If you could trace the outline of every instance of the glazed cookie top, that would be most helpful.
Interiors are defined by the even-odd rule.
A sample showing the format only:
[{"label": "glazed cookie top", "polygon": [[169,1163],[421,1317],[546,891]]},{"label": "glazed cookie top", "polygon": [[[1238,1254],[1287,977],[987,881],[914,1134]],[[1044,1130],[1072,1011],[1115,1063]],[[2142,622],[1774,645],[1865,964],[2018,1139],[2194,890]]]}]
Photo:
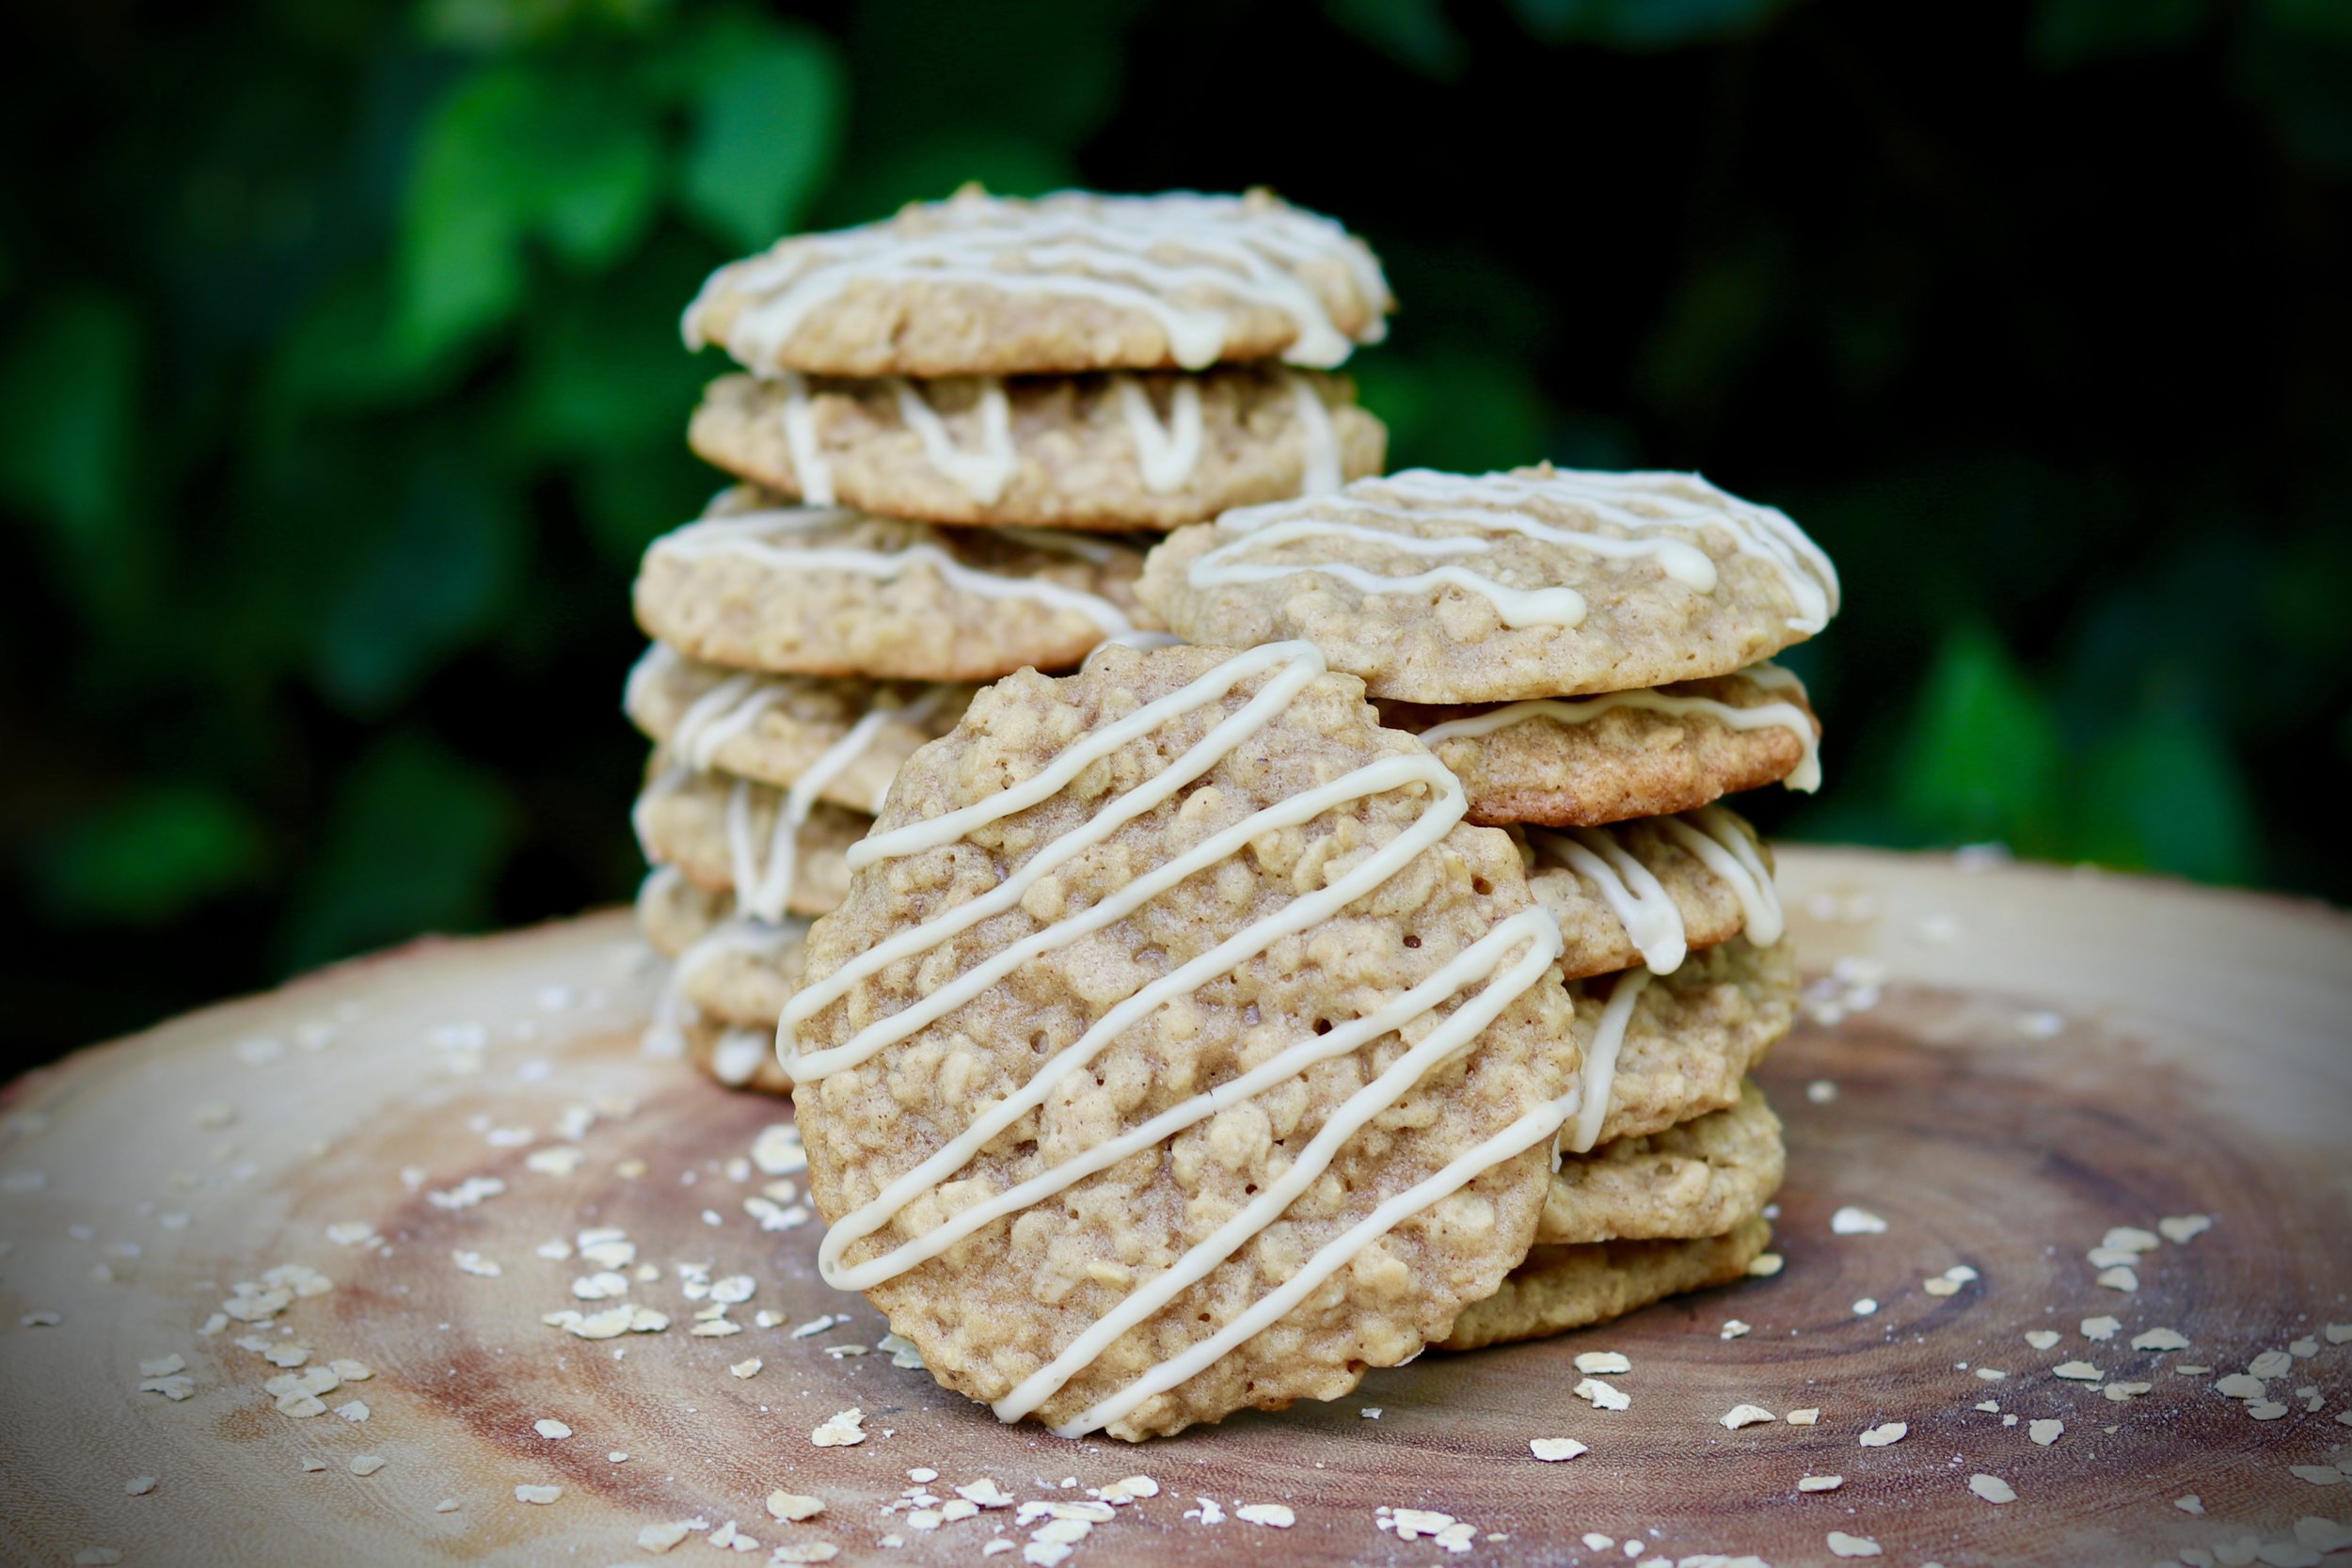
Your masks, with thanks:
[{"label": "glazed cookie top", "polygon": [[1490,706],[1379,703],[1384,723],[1419,735],[1464,783],[1473,821],[1568,827],[1596,825],[1690,810],[1730,793],[1778,782],[1808,793],[1820,784],[1819,725],[1797,676],[1767,661],[1730,675],[1587,697],[1538,699]]},{"label": "glazed cookie top", "polygon": [[1563,973],[1572,978],[1642,966],[1658,974],[1674,973],[1691,951],[1716,945],[1741,934],[1765,946],[1779,941],[1785,923],[1767,848],[1751,825],[1725,808],[1710,805],[1686,814],[1595,828],[1511,830],[1526,846],[1530,880],[1538,900],[1560,920],[1564,938]]},{"label": "glazed cookie top", "polygon": [[1827,558],[1783,513],[1735,499],[1693,475],[1561,470],[1547,466],[1470,477],[1419,470],[1355,482],[1335,494],[1242,509],[1176,533],[1152,552],[1139,593],[1177,633],[1197,643],[1239,647],[1295,636],[1317,643],[1335,668],[1360,675],[1375,697],[1428,704],[1486,703],[1616,690],[1729,673],[1822,629],[1837,606],[1837,578]]},{"label": "glazed cookie top", "polygon": [[938,528],[837,508],[791,507],[753,486],[723,492],[703,519],[656,540],[645,555],[633,593],[639,624],[652,637],[708,663],[776,673],[947,682],[990,680],[1026,666],[1065,670],[1104,640],[1157,625],[1132,596],[1143,552],[1125,540],[1041,531]]},{"label": "glazed cookie top", "polygon": [[1576,1022],[1556,972],[1557,925],[1534,901],[1508,837],[1463,823],[1459,786],[1417,740],[1378,727],[1358,681],[1329,674],[1310,644],[1247,650],[1107,648],[1063,680],[1023,672],[980,693],[959,727],[909,762],[873,834],[856,847],[846,902],[811,930],[804,980],[778,1030],[810,1155],[811,1190],[832,1224],[818,1259],[830,1284],[866,1291],[942,1381],[1016,1418],[1137,1439],[1246,1408],[1343,1394],[1370,1367],[1406,1361],[1502,1278],[1527,1246],[1548,1181],[1552,1136],[1577,1101]]},{"label": "glazed cookie top", "polygon": [[1323,369],[1340,364],[1357,343],[1378,341],[1393,301],[1371,250],[1330,219],[1286,204],[1262,189],[1239,197],[1177,192],[1139,198],[1069,191],[1034,199],[995,198],[969,185],[946,201],[911,204],[890,219],[836,231],[795,236],[713,273],[683,316],[688,346],[717,343],[753,372],[917,377],[1169,368],[1199,370],[1218,362],[1272,357]]},{"label": "glazed cookie top", "polygon": [[624,710],[640,730],[690,769],[715,769],[787,788],[812,775],[818,798],[855,810],[874,812],[901,763],[927,740],[952,728],[970,700],[973,687],[769,674],[701,663],[656,641],[631,670],[625,688]]},{"label": "glazed cookie top", "polygon": [[1227,508],[1327,490],[1382,467],[1386,430],[1357,404],[1346,379],[1268,365],[1220,368],[1200,374],[1120,372],[1071,377],[963,377],[942,381],[812,379],[789,372],[770,380],[732,374],[711,384],[691,421],[688,438],[698,454],[724,470],[819,505],[838,501],[880,515],[950,524],[1164,531],[1210,518]]}]

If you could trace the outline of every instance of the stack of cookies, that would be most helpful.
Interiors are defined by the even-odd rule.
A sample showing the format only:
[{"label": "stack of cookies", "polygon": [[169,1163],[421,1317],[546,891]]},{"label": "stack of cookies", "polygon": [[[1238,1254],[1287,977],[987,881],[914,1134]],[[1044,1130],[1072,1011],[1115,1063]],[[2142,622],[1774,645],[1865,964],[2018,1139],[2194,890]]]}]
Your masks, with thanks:
[{"label": "stack of cookies", "polygon": [[1810,784],[1817,729],[1792,681],[1760,661],[1825,624],[1837,592],[1830,564],[1788,519],[1684,476],[1571,474],[1544,467],[1473,479],[1416,472],[1242,510],[1177,531],[1151,553],[1136,595],[1192,646],[1103,647],[1070,677],[1022,671],[977,692],[958,726],[904,763],[871,833],[850,849],[843,902],[814,927],[777,1034],[827,1230],[818,1263],[829,1283],[866,1293],[944,1385],[1065,1435],[1152,1436],[1243,1409],[1345,1394],[1371,1367],[1589,1323],[1744,1272],[1760,1252],[1783,1158],[1777,1125],[1745,1073],[1792,1024],[1797,989],[1762,845],[1716,798],[1775,778]]},{"label": "stack of cookies", "polygon": [[1744,1274],[1770,1240],[1764,1214],[1786,1162],[1779,1123],[1747,1072],[1794,1023],[1798,984],[1765,845],[1719,798],[1777,781],[1806,791],[1819,785],[1818,725],[1799,681],[1768,656],[1824,627],[1837,602],[1832,563],[1788,517],[1683,474],[1577,472],[1544,467],[1474,477],[1414,471],[1359,482],[1331,496],[1245,508],[1173,536],[1149,562],[1139,594],[1188,641],[1243,646],[1297,637],[1365,683],[1385,724],[1418,736],[1464,788],[1468,820],[1504,829],[1518,848],[1534,898],[1559,921],[1568,994],[1597,1016],[1532,1252],[1497,1293],[1466,1308],[1443,1341],[1458,1349],[1560,1331]]},{"label": "stack of cookies", "polygon": [[870,226],[790,239],[714,274],[684,316],[689,346],[722,345],[743,369],[710,385],[689,430],[694,451],[739,482],[647,552],[633,595],[640,626],[656,641],[628,681],[626,710],[655,746],[633,823],[653,870],[638,899],[643,931],[674,968],[647,1045],[690,1053],[726,1083],[789,1089],[772,1046],[778,1012],[798,980],[808,920],[838,906],[850,882],[848,852],[868,831],[903,760],[961,720],[977,685],[1025,670],[1071,670],[1104,641],[1168,641],[1133,589],[1158,534],[1239,506],[1333,489],[1382,467],[1386,435],[1330,368],[1382,333],[1391,297],[1372,253],[1337,225],[1264,195],[993,198],[975,188]]}]

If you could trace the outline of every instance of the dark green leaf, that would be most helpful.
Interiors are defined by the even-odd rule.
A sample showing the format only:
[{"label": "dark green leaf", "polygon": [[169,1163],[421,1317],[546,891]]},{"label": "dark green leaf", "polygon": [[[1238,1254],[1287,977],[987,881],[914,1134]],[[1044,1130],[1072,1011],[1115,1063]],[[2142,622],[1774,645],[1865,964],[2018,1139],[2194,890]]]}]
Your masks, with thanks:
[{"label": "dark green leaf", "polygon": [[762,247],[793,227],[832,167],[845,106],[839,64],[828,41],[800,26],[762,26],[713,59],[696,94],[693,134],[688,150],[680,196],[687,208],[733,246]]},{"label": "dark green leaf", "polygon": [[2058,816],[2061,781],[2057,727],[2046,702],[1993,636],[1980,627],[1965,627],[1947,634],[1930,672],[1895,788],[1896,804],[1917,831],[1934,840],[1952,842],[1998,839],[2029,853],[2041,851],[2051,842]]},{"label": "dark green leaf", "polygon": [[2123,868],[2156,870],[2202,880],[2243,883],[2257,872],[2255,818],[2246,781],[2216,727],[2182,711],[2144,712],[2094,750],[2084,771],[2078,813],[2081,856]]},{"label": "dark green leaf", "polygon": [[2206,25],[2213,8],[2212,0],[2042,0],[2033,21],[2028,49],[2034,61],[2047,68],[2063,69],[2111,57],[2177,49],[2191,41]]},{"label": "dark green leaf", "polygon": [[199,902],[248,882],[263,860],[263,840],[260,826],[243,804],[201,784],[162,783],[146,785],[66,827],[39,860],[44,899],[59,913],[79,921],[121,921],[145,924],[174,918]]},{"label": "dark green leaf", "polygon": [[71,549],[94,550],[115,539],[122,515],[139,368],[137,327],[127,307],[112,296],[83,293],[63,297],[27,317],[0,356],[0,496],[49,524]]},{"label": "dark green leaf", "polygon": [[1443,82],[1457,78],[1469,63],[1470,48],[1438,0],[1324,0],[1324,9],[1334,24],[1362,43],[1409,70]]}]

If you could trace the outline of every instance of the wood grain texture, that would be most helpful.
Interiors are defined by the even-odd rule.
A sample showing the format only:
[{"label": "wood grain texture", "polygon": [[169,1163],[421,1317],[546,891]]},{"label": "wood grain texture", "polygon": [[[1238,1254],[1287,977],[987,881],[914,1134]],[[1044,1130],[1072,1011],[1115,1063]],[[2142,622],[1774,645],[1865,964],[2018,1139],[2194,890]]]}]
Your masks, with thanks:
[{"label": "wood grain texture", "polygon": [[[2352,1483],[2321,1486],[2291,1470],[2352,1461],[2352,1345],[2327,1342],[2325,1324],[2352,1323],[2352,918],[2283,901],[2028,867],[1963,871],[1949,860],[1788,848],[1781,871],[1819,1006],[1877,1002],[1800,1028],[1761,1074],[1787,1123],[1790,1164],[1777,1227],[1786,1270],[1554,1341],[1422,1360],[1375,1375],[1340,1405],[1248,1416],[1141,1449],[1007,1428],[880,1354],[831,1358],[825,1348],[875,1343],[884,1324],[815,1277],[816,1226],[763,1233],[742,1206],[768,1178],[728,1167],[784,1110],[637,1052],[652,975],[619,913],[475,942],[422,943],[79,1054],[7,1090],[0,1159],[0,1554],[42,1565],[111,1545],[127,1564],[650,1563],[638,1530],[659,1520],[735,1521],[763,1545],[833,1541],[845,1562],[976,1563],[986,1541],[1029,1542],[1008,1509],[921,1532],[880,1510],[929,1466],[934,1494],[987,1475],[1016,1497],[1066,1499],[1136,1473],[1162,1485],[1077,1543],[1070,1563],[1210,1563],[1271,1552],[1293,1563],[1628,1563],[1583,1534],[1639,1539],[1655,1558],[1754,1553],[1775,1564],[1829,1562],[1828,1531],[1875,1538],[1889,1563],[2152,1562],[2184,1547],[2288,1542],[2300,1516],[2352,1521]],[[335,1281],[266,1326],[375,1371],[324,1397],[370,1406],[366,1422],[279,1415],[262,1384],[280,1370],[202,1325],[238,1282],[281,1262],[310,1265]],[[672,1327],[594,1343],[541,1323],[590,1265],[533,1251],[591,1226],[621,1226],[662,1278],[630,1288]],[[2207,1212],[2215,1227],[2142,1258],[2136,1294],[2101,1288],[2084,1254],[2111,1227]],[[679,1263],[757,1280],[731,1338],[692,1338]],[[1463,1557],[1376,1528],[1380,1506],[1442,1510],[1480,1532]],[[2214,1380],[2310,1338],[2268,1389],[2288,1413],[2258,1422]],[[1578,1352],[1629,1354],[1622,1413],[1574,1399]],[[183,1402],[137,1390],[139,1360],[179,1354],[195,1388]],[[2076,1359],[2152,1391],[2121,1403],[2051,1370]],[[850,1405],[867,1413],[862,1446],[816,1449],[809,1430]],[[771,1488],[822,1496],[827,1512],[801,1525],[765,1517]],[[1725,1430],[1716,1418],[1747,1402],[1821,1418]],[[1831,1214],[1854,1204],[1886,1219],[1883,1234],[1833,1235]],[[1232,1516],[1237,1503],[1283,1503],[1297,1522],[1280,1533]],[[1531,1459],[1533,1436],[1577,1437],[1592,1451],[1563,1465]],[[2161,1325],[2192,1341],[2175,1353],[2132,1351],[2129,1337]],[[1979,1471],[2006,1480],[2017,1500],[1995,1507],[1968,1489]],[[469,1207],[443,1206],[470,1176],[505,1184]],[[1979,1276],[1943,1297],[1922,1283],[1959,1263]],[[338,1245],[326,1227],[359,1220],[382,1244]],[[1904,1441],[1865,1449],[1860,1432],[1904,1420]],[[849,1322],[796,1340],[790,1326],[842,1310]],[[562,1486],[552,1505],[518,1503],[516,1484]],[[1844,1475],[1838,1491],[1799,1495],[1805,1473]],[[2082,1319],[2120,1318],[2115,1338],[2086,1340]],[[2054,1446],[2031,1444],[2027,1422],[2062,1419]],[[495,1278],[461,1271],[461,1249],[500,1265]]]}]

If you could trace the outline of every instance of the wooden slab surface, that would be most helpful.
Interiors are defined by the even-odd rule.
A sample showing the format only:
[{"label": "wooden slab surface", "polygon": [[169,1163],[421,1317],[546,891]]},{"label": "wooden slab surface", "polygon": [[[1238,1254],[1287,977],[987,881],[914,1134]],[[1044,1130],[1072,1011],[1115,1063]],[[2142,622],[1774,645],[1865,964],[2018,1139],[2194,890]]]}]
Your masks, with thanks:
[{"label": "wooden slab surface", "polygon": [[[1752,1553],[1776,1565],[1831,1562],[1831,1531],[1875,1540],[1888,1563],[2146,1563],[2202,1549],[2216,1561],[2316,1562],[2352,1510],[2352,1343],[2341,1343],[2352,1300],[2352,918],[2308,906],[2125,879],[1847,851],[1788,849],[1782,870],[1817,1012],[1764,1071],[1791,1146],[1777,1227],[1785,1270],[1577,1336],[1379,1371],[1339,1405],[1247,1417],[1140,1449],[1008,1427],[872,1349],[885,1325],[815,1277],[816,1225],[764,1230],[744,1205],[773,1180],[746,1159],[783,1105],[722,1090],[636,1046],[653,974],[619,912],[482,941],[425,942],[82,1053],[8,1089],[0,1132],[0,1546],[8,1560],[183,1564],[653,1563],[646,1524],[703,1521],[665,1560],[713,1561],[706,1529],[732,1521],[758,1548],[836,1544],[842,1563],[1044,1560],[1009,1508],[917,1530],[899,1498],[917,1470],[933,1497],[986,1477],[1017,1499],[1067,1501],[1135,1474],[1160,1486],[1074,1544],[1070,1563],[1501,1563],[1616,1564]],[[537,1250],[595,1227],[622,1227],[659,1279],[630,1281],[628,1299],[667,1315],[668,1329],[592,1342],[541,1322],[594,1266]],[[257,1334],[372,1368],[294,1418],[262,1386],[281,1370],[234,1341]],[[2136,1292],[2102,1287],[2087,1255],[2111,1228],[2201,1213],[2213,1228],[2139,1258]],[[204,1332],[235,1286],[290,1263],[333,1281],[262,1321]],[[696,1337],[683,1264],[755,1282],[731,1338]],[[1579,1352],[1629,1355],[1624,1412],[1574,1399]],[[1381,1528],[1383,1508],[1446,1513],[1479,1532],[1461,1554]],[[2285,1370],[2263,1383],[2280,1416],[2214,1386],[2272,1351]],[[810,1430],[849,1406],[866,1412],[862,1445],[815,1449]],[[1818,1425],[1718,1423],[1740,1402],[1820,1412]],[[142,1360],[178,1355],[188,1397],[140,1391]],[[815,1520],[777,1523],[762,1502],[776,1488],[826,1499]],[[1530,1457],[1534,1436],[1576,1437],[1591,1451],[1562,1465]],[[1883,1233],[1835,1234],[1832,1214],[1851,1205],[1883,1217]],[[1289,1507],[1287,1531],[1242,1520],[1240,1504]],[[2135,1351],[2131,1338],[2166,1327],[2189,1348]],[[1925,1287],[1958,1264],[1976,1272],[1950,1295]],[[1864,1430],[1898,1420],[1901,1441],[1865,1449]],[[1999,1505],[1971,1490],[1980,1473],[2015,1492]],[[1844,1476],[1836,1491],[1797,1492],[1806,1474]],[[562,1488],[552,1503],[517,1501],[516,1486]]]}]

